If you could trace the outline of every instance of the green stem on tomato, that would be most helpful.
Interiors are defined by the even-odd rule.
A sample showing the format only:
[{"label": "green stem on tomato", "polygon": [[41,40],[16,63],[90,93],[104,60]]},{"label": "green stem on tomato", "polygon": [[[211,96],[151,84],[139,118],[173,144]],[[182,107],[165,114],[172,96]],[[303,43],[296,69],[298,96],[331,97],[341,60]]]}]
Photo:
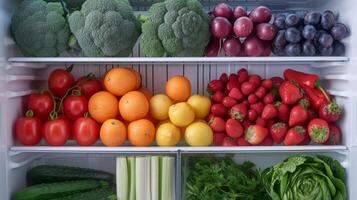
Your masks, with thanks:
[{"label": "green stem on tomato", "polygon": [[27,110],[25,114],[26,117],[31,118],[34,116],[34,112],[31,110]]}]

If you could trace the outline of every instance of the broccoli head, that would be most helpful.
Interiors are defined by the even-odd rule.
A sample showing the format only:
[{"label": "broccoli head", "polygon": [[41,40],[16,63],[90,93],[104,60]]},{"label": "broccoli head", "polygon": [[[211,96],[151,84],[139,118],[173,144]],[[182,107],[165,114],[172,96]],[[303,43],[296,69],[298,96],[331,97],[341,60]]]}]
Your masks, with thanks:
[{"label": "broccoli head", "polygon": [[209,17],[198,0],[165,0],[167,1],[157,3],[152,5],[148,12],[147,20],[142,24],[142,33],[140,45],[145,55],[154,57],[167,56],[174,56],[178,57],[187,56],[202,56],[205,48],[209,41],[210,36],[209,23],[210,22]]},{"label": "broccoli head", "polygon": [[66,22],[65,13],[61,3],[52,2],[48,3],[42,0],[25,0],[20,5],[18,9],[12,17],[11,27],[11,31],[16,42],[22,53],[26,56],[34,56],[43,57],[57,56],[68,49],[67,43],[70,35],[68,24]]},{"label": "broccoli head", "polygon": [[130,5],[129,5],[127,0],[86,0],[83,4],[81,10],[73,12],[69,17],[68,21],[69,21],[70,28],[83,52],[84,56],[91,56],[95,57],[106,56],[129,56],[132,51],[132,49],[140,35],[141,30],[139,21],[136,18]]}]

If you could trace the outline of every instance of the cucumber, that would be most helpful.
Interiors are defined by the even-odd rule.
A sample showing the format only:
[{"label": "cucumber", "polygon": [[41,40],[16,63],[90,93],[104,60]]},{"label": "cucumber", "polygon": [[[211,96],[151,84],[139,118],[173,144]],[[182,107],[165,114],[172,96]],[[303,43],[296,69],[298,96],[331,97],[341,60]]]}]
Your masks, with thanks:
[{"label": "cucumber", "polygon": [[68,181],[79,180],[86,180],[90,179],[99,180],[104,180],[110,182],[114,180],[113,174],[106,172],[97,170],[81,168],[73,167],[61,166],[41,165],[35,167],[31,169],[27,172],[27,180],[29,184],[33,184],[48,183]]},{"label": "cucumber", "polygon": [[81,180],[79,181],[72,181],[53,183],[48,183],[30,186],[19,191],[14,194],[13,200],[45,200],[63,197],[70,195],[75,193],[84,192],[109,185],[109,183],[105,181],[91,180]]},{"label": "cucumber", "polygon": [[103,187],[103,188],[92,190],[88,192],[80,193],[76,193],[72,195],[61,198],[51,199],[52,200],[116,200],[116,195],[113,187]]}]

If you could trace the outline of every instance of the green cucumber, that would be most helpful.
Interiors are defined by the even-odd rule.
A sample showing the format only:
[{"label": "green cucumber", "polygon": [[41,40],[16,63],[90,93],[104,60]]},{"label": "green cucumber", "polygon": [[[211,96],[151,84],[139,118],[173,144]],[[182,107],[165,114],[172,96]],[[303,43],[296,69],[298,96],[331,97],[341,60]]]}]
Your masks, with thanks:
[{"label": "green cucumber", "polygon": [[72,195],[61,198],[51,199],[52,200],[117,200],[116,195],[113,187],[103,187],[103,188],[92,190],[88,192],[80,193],[76,193]]},{"label": "green cucumber", "polygon": [[103,180],[111,182],[114,180],[113,174],[107,172],[91,169],[73,167],[61,166],[42,165],[34,167],[27,172],[27,179],[29,184],[33,184],[48,183],[68,181],[79,180],[86,180],[90,179],[99,180]]},{"label": "green cucumber", "polygon": [[19,191],[14,194],[13,200],[46,200],[63,197],[76,193],[83,192],[110,185],[107,181],[89,180],[81,180],[79,181],[72,181],[53,183],[48,183],[30,186]]}]

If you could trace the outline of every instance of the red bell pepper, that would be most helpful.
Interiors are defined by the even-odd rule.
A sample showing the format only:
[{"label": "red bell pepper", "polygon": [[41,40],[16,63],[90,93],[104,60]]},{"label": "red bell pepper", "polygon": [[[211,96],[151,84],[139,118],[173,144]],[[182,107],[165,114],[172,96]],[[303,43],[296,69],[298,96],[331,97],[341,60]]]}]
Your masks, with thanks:
[{"label": "red bell pepper", "polygon": [[294,80],[300,85],[302,86],[306,86],[310,88],[314,88],[319,86],[319,78],[317,75],[313,74],[309,74],[305,73],[290,69],[288,69],[284,71],[284,78],[289,81]]},{"label": "red bell pepper", "polygon": [[314,88],[312,89],[304,85],[302,87],[305,92],[305,94],[309,100],[311,105],[314,110],[318,111],[321,106],[326,103],[328,103],[328,101],[325,97],[323,93],[319,90]]}]

